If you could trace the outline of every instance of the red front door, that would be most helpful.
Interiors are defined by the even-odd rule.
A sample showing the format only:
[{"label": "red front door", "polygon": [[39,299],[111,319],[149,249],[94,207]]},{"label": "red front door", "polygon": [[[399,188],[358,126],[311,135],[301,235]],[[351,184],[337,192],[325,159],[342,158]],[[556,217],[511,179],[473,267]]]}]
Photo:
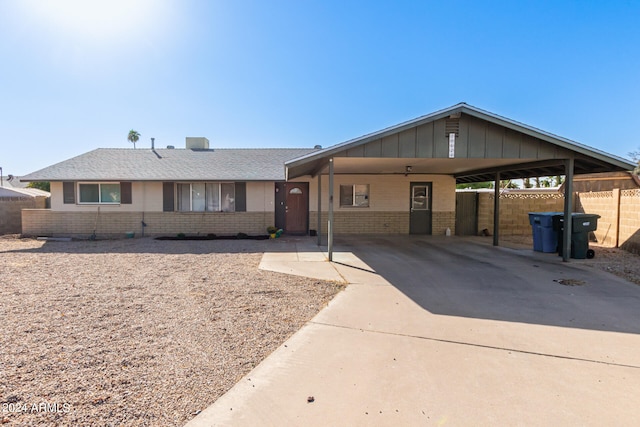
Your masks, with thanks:
[{"label": "red front door", "polygon": [[286,197],[285,220],[285,232],[289,234],[306,234],[308,230],[308,190],[309,186],[308,183],[285,183]]}]

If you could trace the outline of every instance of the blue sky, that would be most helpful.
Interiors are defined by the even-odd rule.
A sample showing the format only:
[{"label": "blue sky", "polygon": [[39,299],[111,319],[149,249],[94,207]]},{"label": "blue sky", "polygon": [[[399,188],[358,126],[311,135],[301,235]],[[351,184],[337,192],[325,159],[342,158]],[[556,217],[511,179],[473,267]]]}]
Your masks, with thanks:
[{"label": "blue sky", "polygon": [[213,147],[325,147],[463,102],[623,157],[640,148],[640,1],[614,1],[314,1],[96,0],[0,0],[0,165],[6,174],[22,175],[99,147],[133,147],[125,138],[132,127],[142,134],[138,147],[148,147],[153,136],[157,146],[183,147],[185,136],[207,136]]}]

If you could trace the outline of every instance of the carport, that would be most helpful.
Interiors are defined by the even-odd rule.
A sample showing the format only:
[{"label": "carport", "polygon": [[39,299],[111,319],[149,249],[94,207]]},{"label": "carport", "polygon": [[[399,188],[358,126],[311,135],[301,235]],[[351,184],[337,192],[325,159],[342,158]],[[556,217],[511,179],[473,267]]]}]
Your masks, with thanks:
[{"label": "carport", "polygon": [[[465,103],[460,103],[451,107],[326,148],[286,163],[286,180],[328,176],[327,238],[329,259],[333,261],[335,177],[341,175],[423,176],[427,174],[446,175],[455,178],[456,183],[495,181],[493,245],[499,245],[499,193],[501,180],[560,175],[566,176],[564,190],[564,214],[568,217],[573,211],[572,195],[574,174],[626,171],[633,169],[634,165],[626,160],[472,106]],[[571,221],[566,221],[563,238],[563,260],[568,261],[571,250]],[[322,179],[317,179],[317,229],[322,230]],[[318,246],[321,237],[318,231]]]}]

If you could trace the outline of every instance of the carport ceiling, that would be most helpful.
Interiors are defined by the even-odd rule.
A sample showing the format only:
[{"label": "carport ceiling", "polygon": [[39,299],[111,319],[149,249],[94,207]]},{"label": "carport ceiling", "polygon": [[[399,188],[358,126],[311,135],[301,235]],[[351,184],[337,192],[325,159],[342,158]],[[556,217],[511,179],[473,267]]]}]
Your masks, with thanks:
[{"label": "carport ceiling", "polygon": [[[334,173],[339,174],[401,174],[405,175],[420,174],[443,174],[455,176],[458,183],[465,183],[491,181],[495,179],[495,172],[500,171],[502,179],[514,179],[530,177],[565,175],[564,159],[539,161],[532,159],[520,159],[516,162],[512,159],[458,159],[390,158],[352,158],[336,157],[334,161]],[[605,165],[601,165],[581,159],[575,159],[575,174],[605,172],[611,170]],[[326,164],[318,173],[327,174],[328,168]],[[407,173],[407,167],[410,167],[411,171]]]},{"label": "carport ceiling", "polygon": [[[579,174],[633,170],[634,165],[629,161],[465,104],[461,104],[318,151],[286,163],[287,179],[327,173],[329,159],[334,158],[334,173],[342,174],[445,174],[454,176],[458,183],[493,181],[496,173],[500,171],[501,179],[514,179],[530,177],[564,175],[566,159],[574,158],[574,173]],[[451,133],[456,134],[454,147],[449,146],[449,137]],[[450,159],[450,147],[454,151]]]}]

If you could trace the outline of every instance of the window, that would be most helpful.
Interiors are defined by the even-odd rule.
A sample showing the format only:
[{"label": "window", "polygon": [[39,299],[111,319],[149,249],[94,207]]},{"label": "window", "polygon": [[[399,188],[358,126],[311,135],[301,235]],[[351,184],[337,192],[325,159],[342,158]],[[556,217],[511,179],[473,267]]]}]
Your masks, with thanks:
[{"label": "window", "polygon": [[356,184],[352,185],[340,185],[340,207],[369,207],[369,185]]},{"label": "window", "polygon": [[119,204],[121,200],[121,192],[120,183],[79,183],[78,185],[79,203],[102,204]]},{"label": "window", "polygon": [[412,192],[411,209],[412,211],[419,210],[429,210],[429,187],[425,185],[412,185]]},{"label": "window", "polygon": [[235,203],[235,183],[224,183],[208,182],[206,183],[177,183],[177,189],[178,211],[190,212],[233,212],[236,210]]}]

